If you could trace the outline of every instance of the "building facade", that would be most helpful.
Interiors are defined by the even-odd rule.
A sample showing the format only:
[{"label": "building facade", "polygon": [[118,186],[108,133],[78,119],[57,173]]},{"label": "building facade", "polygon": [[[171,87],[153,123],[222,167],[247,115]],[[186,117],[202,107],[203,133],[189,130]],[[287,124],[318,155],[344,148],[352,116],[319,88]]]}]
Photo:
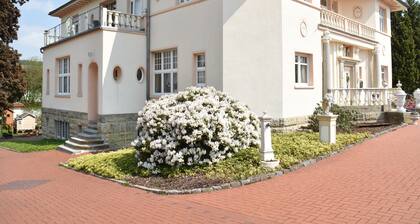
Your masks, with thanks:
[{"label": "building facade", "polygon": [[[266,112],[277,120],[276,126],[285,127],[303,124],[325,94],[330,93],[336,103],[345,106],[379,106],[388,104],[387,97],[392,91],[391,32],[390,13],[407,7],[399,0],[191,0],[72,0],[49,14],[61,18],[61,24],[45,32],[43,98],[43,132],[49,137],[68,138],[82,132],[84,128],[96,126],[97,133],[114,148],[126,145],[134,138],[137,114],[145,104],[146,100],[181,91],[189,86],[212,86],[247,104],[257,115]],[[59,136],[59,129],[66,129],[65,136]]]}]

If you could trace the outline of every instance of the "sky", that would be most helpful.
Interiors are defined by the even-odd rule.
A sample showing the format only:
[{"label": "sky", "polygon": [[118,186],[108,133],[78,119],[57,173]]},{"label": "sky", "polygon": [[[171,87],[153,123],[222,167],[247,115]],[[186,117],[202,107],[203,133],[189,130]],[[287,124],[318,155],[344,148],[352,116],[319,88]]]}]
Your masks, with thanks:
[{"label": "sky", "polygon": [[30,59],[36,57],[39,59],[42,59],[42,54],[40,53],[40,49],[43,45],[44,38],[43,35],[44,31],[49,29],[59,24],[60,22],[58,18],[54,17],[48,15],[49,12],[54,9],[67,2],[69,0],[28,0],[30,1],[19,7],[21,13],[21,17],[19,18],[19,22],[20,28],[18,32],[18,40],[14,41],[12,45],[15,49],[17,49],[22,56],[21,59]]}]

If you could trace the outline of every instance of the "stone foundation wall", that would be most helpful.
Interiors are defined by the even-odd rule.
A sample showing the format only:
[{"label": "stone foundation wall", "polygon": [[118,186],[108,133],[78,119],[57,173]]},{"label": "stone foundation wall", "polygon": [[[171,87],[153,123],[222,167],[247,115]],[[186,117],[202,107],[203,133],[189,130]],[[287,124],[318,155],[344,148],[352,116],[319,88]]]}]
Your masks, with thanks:
[{"label": "stone foundation wall", "polygon": [[275,119],[274,118],[271,124],[273,131],[278,132],[289,132],[297,130],[302,127],[308,125],[308,116],[304,116],[304,117],[283,118],[279,118]]},{"label": "stone foundation wall", "polygon": [[367,122],[385,122],[385,117],[384,106],[349,106],[347,107],[343,107],[343,108],[351,110],[354,110],[360,113],[360,115],[358,118],[358,122],[362,122],[360,123]]},{"label": "stone foundation wall", "polygon": [[127,114],[105,115],[100,115],[98,121],[98,129],[99,133],[101,133],[103,137],[110,146],[115,149],[130,146],[130,143],[135,139],[136,135],[136,128],[138,116],[136,112],[135,114]]},{"label": "stone foundation wall", "polygon": [[42,108],[42,132],[44,137],[49,138],[56,138],[55,127],[55,120],[68,122],[70,129],[70,136],[73,136],[80,132],[82,128],[87,126],[87,113],[78,112],[46,108]]}]

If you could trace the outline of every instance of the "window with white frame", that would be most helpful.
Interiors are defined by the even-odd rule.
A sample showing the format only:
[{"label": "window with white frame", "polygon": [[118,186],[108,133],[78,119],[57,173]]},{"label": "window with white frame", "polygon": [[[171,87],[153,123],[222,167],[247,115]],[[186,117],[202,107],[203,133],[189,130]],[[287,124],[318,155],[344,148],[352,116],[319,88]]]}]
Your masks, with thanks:
[{"label": "window with white frame", "polygon": [[380,31],[385,32],[387,32],[386,19],[386,9],[381,7],[379,9],[379,21]]},{"label": "window with white frame", "polygon": [[178,91],[177,74],[177,49],[173,50],[168,50],[154,53],[154,90],[155,94],[160,94],[175,93]]},{"label": "window with white frame", "polygon": [[177,4],[189,3],[193,1],[191,0],[177,0]]},{"label": "window with white frame", "polygon": [[202,54],[196,54],[195,56],[196,74],[196,78],[197,86],[205,86],[206,84],[206,58],[204,53]]},{"label": "window with white frame", "polygon": [[70,57],[66,57],[64,58],[58,59],[58,71],[59,69],[58,76],[58,94],[61,95],[69,95],[70,93]]},{"label": "window with white frame", "polygon": [[311,66],[311,56],[306,54],[295,53],[295,83],[297,84],[301,84],[308,85],[312,82],[310,82],[311,76],[311,70],[310,72]]},{"label": "window with white frame", "polygon": [[388,84],[388,66],[381,66],[381,74],[382,80],[382,84],[385,88]]}]

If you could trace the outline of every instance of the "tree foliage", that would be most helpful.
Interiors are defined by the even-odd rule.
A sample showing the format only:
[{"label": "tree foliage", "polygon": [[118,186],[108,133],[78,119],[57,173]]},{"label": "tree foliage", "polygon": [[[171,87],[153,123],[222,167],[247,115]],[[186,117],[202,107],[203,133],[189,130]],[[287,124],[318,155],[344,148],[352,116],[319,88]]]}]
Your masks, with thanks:
[{"label": "tree foliage", "polygon": [[0,111],[4,111],[6,108],[10,108],[12,103],[18,101],[23,96],[25,89],[25,85],[22,68],[19,63],[19,53],[8,45],[17,39],[17,32],[19,28],[18,21],[20,14],[19,10],[16,6],[24,4],[27,0],[0,0],[0,72]]},{"label": "tree foliage", "polygon": [[28,60],[22,60],[21,63],[22,67],[25,72],[24,79],[27,84],[26,89],[26,91],[21,101],[28,107],[40,107],[41,100],[42,94],[42,66],[43,66],[42,62],[35,58]]},{"label": "tree foliage", "polygon": [[399,79],[403,83],[403,87],[407,93],[412,93],[415,89],[420,87],[420,13],[420,8],[419,3],[415,0],[407,0],[409,7],[407,11],[392,13],[391,17],[392,21],[392,45],[393,53],[392,57],[393,63],[393,83],[395,86]]}]

